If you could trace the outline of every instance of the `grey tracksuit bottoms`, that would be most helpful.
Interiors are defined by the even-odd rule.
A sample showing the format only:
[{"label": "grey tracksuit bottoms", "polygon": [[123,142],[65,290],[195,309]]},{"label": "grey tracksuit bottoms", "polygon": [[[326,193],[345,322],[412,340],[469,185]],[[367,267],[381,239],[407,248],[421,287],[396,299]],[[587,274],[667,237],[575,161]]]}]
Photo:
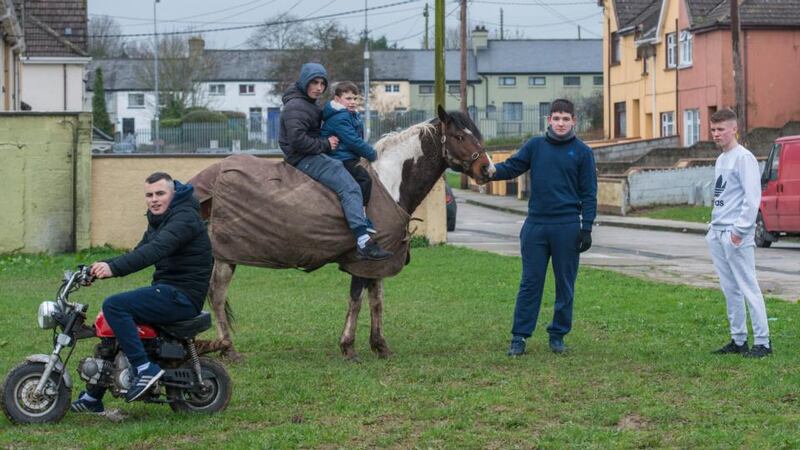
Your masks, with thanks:
[{"label": "grey tracksuit bottoms", "polygon": [[738,345],[747,341],[748,333],[746,320],[748,310],[750,315],[754,337],[754,345],[769,345],[769,331],[765,303],[756,278],[755,263],[755,246],[752,234],[744,236],[742,243],[736,247],[731,240],[731,230],[721,230],[712,228],[705,237],[709,247],[714,266],[720,280],[721,289],[726,299],[728,319],[730,326],[731,337]]}]

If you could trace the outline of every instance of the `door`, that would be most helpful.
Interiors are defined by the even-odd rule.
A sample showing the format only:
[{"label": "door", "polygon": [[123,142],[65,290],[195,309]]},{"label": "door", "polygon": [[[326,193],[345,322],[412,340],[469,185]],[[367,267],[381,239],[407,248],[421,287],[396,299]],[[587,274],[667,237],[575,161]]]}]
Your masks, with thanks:
[{"label": "door", "polygon": [[267,109],[267,131],[268,133],[267,138],[269,143],[276,147],[277,147],[278,136],[279,132],[280,108],[275,107],[271,107]]},{"label": "door", "polygon": [[778,194],[777,198],[778,220],[781,231],[794,232],[800,232],[800,141],[793,142],[784,142],[781,153],[780,172],[778,175],[777,186]]},{"label": "door", "polygon": [[760,207],[766,228],[770,232],[779,230],[777,203],[778,189],[777,191],[778,177],[778,173],[782,144],[775,143],[766,162],[762,176],[762,192],[761,207]]},{"label": "door", "polygon": [[544,134],[547,127],[547,118],[549,114],[550,110],[550,102],[539,102],[539,134]]},{"label": "door", "polygon": [[123,140],[129,136],[134,135],[135,131],[135,122],[134,118],[122,118],[122,128]]},{"label": "door", "polygon": [[614,136],[616,138],[624,138],[627,136],[626,132],[627,128],[626,111],[626,106],[625,102],[619,102],[614,104],[614,120],[615,118],[614,131],[615,129]]}]

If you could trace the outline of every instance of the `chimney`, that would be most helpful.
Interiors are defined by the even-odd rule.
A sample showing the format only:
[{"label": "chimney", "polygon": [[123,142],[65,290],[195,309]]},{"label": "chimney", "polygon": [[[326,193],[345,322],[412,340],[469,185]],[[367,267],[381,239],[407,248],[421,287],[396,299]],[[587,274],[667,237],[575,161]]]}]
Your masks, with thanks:
[{"label": "chimney", "polygon": [[189,51],[189,57],[194,58],[201,57],[204,50],[204,40],[200,37],[194,36],[188,39]]},{"label": "chimney", "polygon": [[478,50],[487,48],[488,44],[488,32],[484,26],[476,26],[476,28],[472,31],[471,36],[473,51],[476,55]]}]

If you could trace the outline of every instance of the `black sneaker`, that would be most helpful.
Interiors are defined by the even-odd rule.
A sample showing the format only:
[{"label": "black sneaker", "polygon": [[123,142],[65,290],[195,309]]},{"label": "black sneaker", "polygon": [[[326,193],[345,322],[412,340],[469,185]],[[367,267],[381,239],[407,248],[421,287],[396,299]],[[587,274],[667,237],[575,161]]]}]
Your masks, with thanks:
[{"label": "black sneaker", "polygon": [[525,353],[526,341],[525,337],[519,336],[513,336],[510,345],[508,352],[507,351],[508,356],[513,357],[521,356]]},{"label": "black sneaker", "polygon": [[730,342],[721,348],[712,352],[714,354],[739,354],[744,355],[748,353],[748,346],[746,342],[741,345],[736,344],[732,339]]},{"label": "black sneaker", "polygon": [[100,413],[104,412],[104,406],[102,400],[89,401],[81,398],[85,393],[85,391],[81,391],[77,400],[71,403],[70,409],[72,412],[81,413]]},{"label": "black sneaker", "polygon": [[357,248],[357,255],[359,259],[365,260],[378,261],[385,260],[393,256],[393,253],[385,250],[380,247],[374,240],[370,239],[367,243],[363,248]]},{"label": "black sneaker", "polygon": [[563,354],[566,350],[563,338],[561,337],[557,337],[551,336],[549,339],[549,346],[552,352],[559,354]]},{"label": "black sneaker", "polygon": [[137,400],[153,386],[165,373],[157,364],[151,362],[149,367],[137,375],[132,382],[131,387],[128,391],[125,398],[127,402],[131,402]]},{"label": "black sneaker", "polygon": [[755,345],[747,352],[743,354],[744,357],[753,358],[762,358],[772,354],[771,342],[769,347],[761,344]]}]

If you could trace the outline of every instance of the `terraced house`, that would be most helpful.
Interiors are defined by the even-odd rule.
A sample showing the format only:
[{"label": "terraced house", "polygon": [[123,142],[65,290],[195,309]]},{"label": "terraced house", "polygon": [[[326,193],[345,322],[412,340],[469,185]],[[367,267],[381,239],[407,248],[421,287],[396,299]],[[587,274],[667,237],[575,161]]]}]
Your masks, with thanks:
[{"label": "terraced house", "polygon": [[[708,119],[718,109],[735,105],[730,24],[730,3],[726,0],[600,0],[604,7],[604,45],[603,68],[606,79],[604,133],[610,139],[635,138],[643,139],[678,135],[685,147],[709,138]],[[742,0],[740,4],[741,30],[741,47],[747,103],[746,114],[747,128],[783,126],[788,120],[800,120],[800,92],[796,87],[797,75],[800,71],[800,3],[796,0]]]}]

